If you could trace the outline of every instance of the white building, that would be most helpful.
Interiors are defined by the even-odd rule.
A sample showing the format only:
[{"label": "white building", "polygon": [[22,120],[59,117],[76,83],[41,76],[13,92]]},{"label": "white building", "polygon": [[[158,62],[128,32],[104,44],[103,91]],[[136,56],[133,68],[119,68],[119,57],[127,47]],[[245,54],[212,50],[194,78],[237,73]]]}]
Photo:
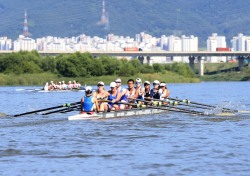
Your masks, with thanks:
[{"label": "white building", "polygon": [[35,40],[31,38],[26,37],[22,35],[20,35],[18,39],[14,41],[14,49],[12,50],[17,51],[28,51],[37,50],[37,46]]},{"label": "white building", "polygon": [[11,50],[12,48],[12,40],[7,38],[8,37],[0,37],[0,50]]},{"label": "white building", "polygon": [[[207,51],[211,51],[215,52],[217,49],[218,48],[225,48],[227,47],[226,42],[226,37],[224,36],[218,36],[217,33],[213,33],[211,37],[210,35],[207,40]],[[214,57],[207,57],[207,61],[210,62],[214,63],[215,62],[226,62],[226,57],[222,56],[224,57],[216,57],[212,56]]]},{"label": "white building", "polygon": [[233,38],[231,41],[232,45],[232,49],[235,51],[250,51],[250,36],[245,36],[241,33],[239,33],[238,36],[234,37]]},{"label": "white building", "polygon": [[[181,38],[182,47],[181,51],[185,52],[192,51],[198,51],[198,37],[194,37],[193,35],[189,36],[187,36],[183,35]],[[187,57],[182,57],[182,62],[187,63],[189,62],[189,58]]]}]

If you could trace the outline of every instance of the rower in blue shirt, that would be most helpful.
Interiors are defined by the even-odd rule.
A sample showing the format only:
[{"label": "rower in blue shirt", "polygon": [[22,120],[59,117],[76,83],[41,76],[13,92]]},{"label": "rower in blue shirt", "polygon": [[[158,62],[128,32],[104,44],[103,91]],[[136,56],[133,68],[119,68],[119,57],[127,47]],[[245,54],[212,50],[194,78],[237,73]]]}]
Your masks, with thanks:
[{"label": "rower in blue shirt", "polygon": [[99,108],[97,99],[96,98],[92,96],[92,88],[91,86],[87,86],[85,89],[85,95],[86,96],[82,97],[81,102],[81,112],[79,113],[90,113],[95,111],[99,112]]}]

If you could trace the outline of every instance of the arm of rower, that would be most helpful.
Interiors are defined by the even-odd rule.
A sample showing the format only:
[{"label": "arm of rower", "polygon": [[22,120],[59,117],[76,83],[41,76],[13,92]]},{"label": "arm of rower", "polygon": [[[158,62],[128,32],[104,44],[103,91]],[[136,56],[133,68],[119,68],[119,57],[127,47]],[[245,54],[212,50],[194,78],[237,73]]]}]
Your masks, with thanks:
[{"label": "arm of rower", "polygon": [[93,101],[94,105],[95,103],[96,111],[99,112],[100,110],[99,105],[97,99],[95,98],[93,98],[94,103]]},{"label": "arm of rower", "polygon": [[137,99],[139,95],[139,90],[138,88],[135,92],[135,93],[132,98],[133,98]]},{"label": "arm of rower", "polygon": [[121,98],[121,96],[122,96],[120,92],[118,92],[117,97],[115,100],[117,102],[119,102]]},{"label": "arm of rower", "polygon": [[166,98],[170,96],[170,90],[167,89],[166,94]]}]

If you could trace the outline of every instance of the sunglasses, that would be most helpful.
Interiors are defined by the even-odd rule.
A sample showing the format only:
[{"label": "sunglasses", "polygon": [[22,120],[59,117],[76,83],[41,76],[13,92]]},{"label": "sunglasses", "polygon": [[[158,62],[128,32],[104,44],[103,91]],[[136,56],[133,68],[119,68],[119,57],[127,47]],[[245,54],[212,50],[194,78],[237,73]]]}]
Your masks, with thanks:
[{"label": "sunglasses", "polygon": [[122,83],[120,82],[114,82],[117,83]]}]

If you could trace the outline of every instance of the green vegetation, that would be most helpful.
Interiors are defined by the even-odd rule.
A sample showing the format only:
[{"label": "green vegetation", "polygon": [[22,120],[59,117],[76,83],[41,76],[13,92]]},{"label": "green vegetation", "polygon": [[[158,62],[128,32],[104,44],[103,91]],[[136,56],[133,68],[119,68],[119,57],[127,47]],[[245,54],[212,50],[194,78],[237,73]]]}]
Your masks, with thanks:
[{"label": "green vegetation", "polygon": [[68,37],[83,34],[94,36],[96,35],[102,37],[107,33],[113,33],[117,35],[121,35],[134,37],[135,34],[143,31],[156,36],[177,34],[178,35],[198,35],[200,46],[205,46],[207,37],[216,31],[219,35],[226,35],[228,42],[234,36],[241,32],[247,35],[250,35],[250,26],[249,19],[250,15],[249,6],[249,1],[207,0],[208,1],[196,0],[189,1],[185,0],[172,1],[174,0],[156,0],[152,1],[148,0],[112,1],[106,1],[106,9],[108,13],[110,22],[110,31],[104,31],[103,26],[99,26],[95,23],[100,20],[102,7],[101,1],[65,0],[36,0],[34,4],[27,0],[1,0],[0,5],[1,18],[0,23],[0,31],[1,35],[8,36],[15,40],[22,31],[22,24],[24,20],[24,10],[27,9],[28,17],[29,30],[34,38],[51,35],[49,36]]},{"label": "green vegetation", "polygon": [[205,72],[203,77],[200,77],[201,80],[206,81],[250,81],[250,68],[246,66],[241,69],[241,71],[238,70],[238,63],[206,63],[205,66]]},{"label": "green vegetation", "polygon": [[77,52],[73,54],[62,54],[55,57],[44,57],[40,55],[35,51],[30,52],[23,52],[13,53],[6,55],[0,55],[0,85],[42,85],[51,80],[56,81],[62,81],[77,80],[83,84],[95,84],[101,80],[105,82],[111,82],[117,77],[121,77],[125,84],[127,79],[139,77],[145,80],[152,81],[156,79],[167,82],[199,82],[199,80],[187,64],[180,63],[168,64],[153,64],[153,66],[141,64],[138,59],[133,59],[129,61],[125,59],[119,59],[106,56],[102,56],[94,59],[90,53],[81,53]]}]

